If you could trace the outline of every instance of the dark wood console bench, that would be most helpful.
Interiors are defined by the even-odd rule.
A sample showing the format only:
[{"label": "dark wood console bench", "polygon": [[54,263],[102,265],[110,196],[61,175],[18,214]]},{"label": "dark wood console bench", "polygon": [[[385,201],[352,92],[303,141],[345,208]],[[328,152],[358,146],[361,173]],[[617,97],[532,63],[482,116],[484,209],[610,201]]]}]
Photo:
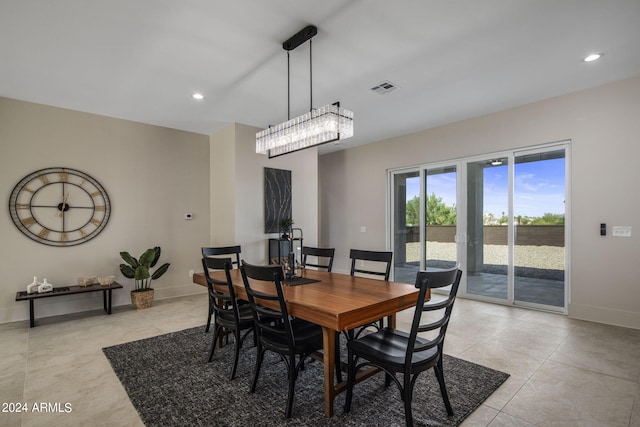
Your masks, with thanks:
[{"label": "dark wood console bench", "polygon": [[109,315],[111,314],[112,298],[112,290],[122,288],[123,286],[116,282],[114,282],[108,286],[103,286],[99,284],[95,284],[86,286],[69,286],[55,287],[52,291],[44,293],[33,293],[29,294],[25,291],[18,291],[16,294],[16,301],[29,301],[30,317],[30,327],[35,327],[34,310],[34,301],[37,299],[90,292],[94,292],[103,291],[103,307],[105,312]]}]

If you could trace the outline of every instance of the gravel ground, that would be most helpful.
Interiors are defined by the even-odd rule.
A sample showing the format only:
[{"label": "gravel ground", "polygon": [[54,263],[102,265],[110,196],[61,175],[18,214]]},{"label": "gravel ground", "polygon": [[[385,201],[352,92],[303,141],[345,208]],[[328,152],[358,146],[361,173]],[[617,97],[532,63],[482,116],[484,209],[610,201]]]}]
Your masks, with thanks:
[{"label": "gravel ground", "polygon": [[[542,269],[561,270],[565,270],[565,248],[552,246],[516,246],[515,251],[515,265],[522,267],[528,267]],[[427,259],[440,260],[456,260],[456,243],[428,242],[427,251]],[[507,265],[508,247],[503,245],[484,245],[484,264]],[[407,243],[407,261],[419,262],[419,242]]]}]

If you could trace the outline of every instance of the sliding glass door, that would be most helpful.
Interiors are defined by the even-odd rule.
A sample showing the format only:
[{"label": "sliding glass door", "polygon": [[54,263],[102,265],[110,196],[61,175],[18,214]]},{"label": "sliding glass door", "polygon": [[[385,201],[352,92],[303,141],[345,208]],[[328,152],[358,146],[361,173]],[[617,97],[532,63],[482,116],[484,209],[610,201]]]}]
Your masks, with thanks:
[{"label": "sliding glass door", "polygon": [[514,160],[514,189],[513,194],[514,228],[514,299],[516,303],[537,304],[561,308],[565,306],[565,176],[566,172],[565,161],[565,149],[527,153],[516,153]]},{"label": "sliding glass door", "polygon": [[566,242],[567,158],[568,144],[556,144],[528,150],[506,152],[441,164],[431,164],[403,170],[390,172],[391,206],[391,246],[394,252],[394,280],[413,284],[417,270],[447,268],[459,262],[464,272],[460,293],[468,297],[508,304],[531,306],[556,311],[566,311],[568,293],[566,283]]},{"label": "sliding glass door", "polygon": [[421,224],[421,196],[420,185],[421,179],[419,170],[400,171],[392,173],[391,178],[393,237],[392,235],[393,261],[393,277],[397,282],[414,283],[416,274],[420,269],[421,252],[420,248]]},{"label": "sliding glass door", "polygon": [[457,187],[456,166],[437,166],[432,168],[397,171],[391,174],[392,188],[393,244],[394,260],[393,277],[396,282],[414,283],[417,272],[422,269],[431,268],[447,268],[455,265],[457,261],[456,233],[457,221],[456,199]]},{"label": "sliding glass door", "polygon": [[457,228],[457,179],[456,166],[424,168],[425,196],[425,230],[423,239],[424,255],[424,261],[422,265],[427,269],[444,269],[454,267],[458,260],[456,240]]},{"label": "sliding glass door", "polygon": [[507,301],[509,297],[508,270],[509,266],[509,189],[509,162],[507,157],[496,157],[467,163],[466,168],[467,229],[466,264],[467,281],[466,292],[472,295]]}]

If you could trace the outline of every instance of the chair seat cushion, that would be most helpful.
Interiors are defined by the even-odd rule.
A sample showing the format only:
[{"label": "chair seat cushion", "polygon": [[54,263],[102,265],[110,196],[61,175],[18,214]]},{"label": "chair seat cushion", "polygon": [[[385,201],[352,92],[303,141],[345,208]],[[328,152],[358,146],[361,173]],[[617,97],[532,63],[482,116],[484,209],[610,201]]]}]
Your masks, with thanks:
[{"label": "chair seat cushion", "polygon": [[[247,329],[253,327],[254,321],[252,309],[249,305],[245,305],[238,307],[239,311],[239,325],[241,330]],[[220,314],[217,318],[218,322],[225,327],[231,329],[235,329],[235,317],[231,309]]]},{"label": "chair seat cushion", "polygon": [[253,311],[249,305],[242,305],[238,307],[240,320],[242,321],[246,320],[253,321]]},{"label": "chair seat cushion", "polygon": [[[383,366],[392,370],[402,370],[404,366],[407,352],[407,347],[409,340],[409,334],[405,332],[390,328],[383,328],[381,331],[363,336],[363,337],[348,342],[348,346],[352,350],[354,355],[363,357],[370,361],[375,365]],[[411,362],[413,366],[412,371],[421,371],[432,367],[437,361],[438,354],[437,347],[433,347],[426,350],[413,353]],[[416,347],[427,344],[429,341],[418,336],[416,340]]]},{"label": "chair seat cushion", "polygon": [[[323,344],[322,331],[320,326],[303,320],[295,318],[291,320],[291,326],[295,341],[295,354],[308,353],[322,348]],[[266,347],[274,351],[285,354],[289,352],[288,344],[285,338],[281,335],[273,334],[263,331],[261,335],[261,338]]]}]

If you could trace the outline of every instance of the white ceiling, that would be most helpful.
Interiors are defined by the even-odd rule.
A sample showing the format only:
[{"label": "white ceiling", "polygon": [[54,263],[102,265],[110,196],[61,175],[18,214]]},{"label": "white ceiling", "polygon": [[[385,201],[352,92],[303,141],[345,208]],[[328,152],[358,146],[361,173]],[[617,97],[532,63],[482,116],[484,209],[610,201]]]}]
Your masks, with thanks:
[{"label": "white ceiling", "polygon": [[[319,27],[313,42],[313,107],[339,101],[343,107],[354,111],[355,136],[338,147],[328,144],[322,152],[368,143],[640,75],[640,0],[321,0],[118,0],[98,1],[76,0],[0,0],[0,96],[35,102],[206,134],[211,134],[232,121],[264,128],[287,119],[287,59],[281,43],[310,23]],[[291,52],[291,117],[310,110],[308,42]],[[384,80],[392,81],[399,88],[383,96],[369,89]],[[585,64],[581,58],[592,52],[604,52],[603,59]],[[202,102],[191,99],[193,92],[202,92],[206,97]]]}]

